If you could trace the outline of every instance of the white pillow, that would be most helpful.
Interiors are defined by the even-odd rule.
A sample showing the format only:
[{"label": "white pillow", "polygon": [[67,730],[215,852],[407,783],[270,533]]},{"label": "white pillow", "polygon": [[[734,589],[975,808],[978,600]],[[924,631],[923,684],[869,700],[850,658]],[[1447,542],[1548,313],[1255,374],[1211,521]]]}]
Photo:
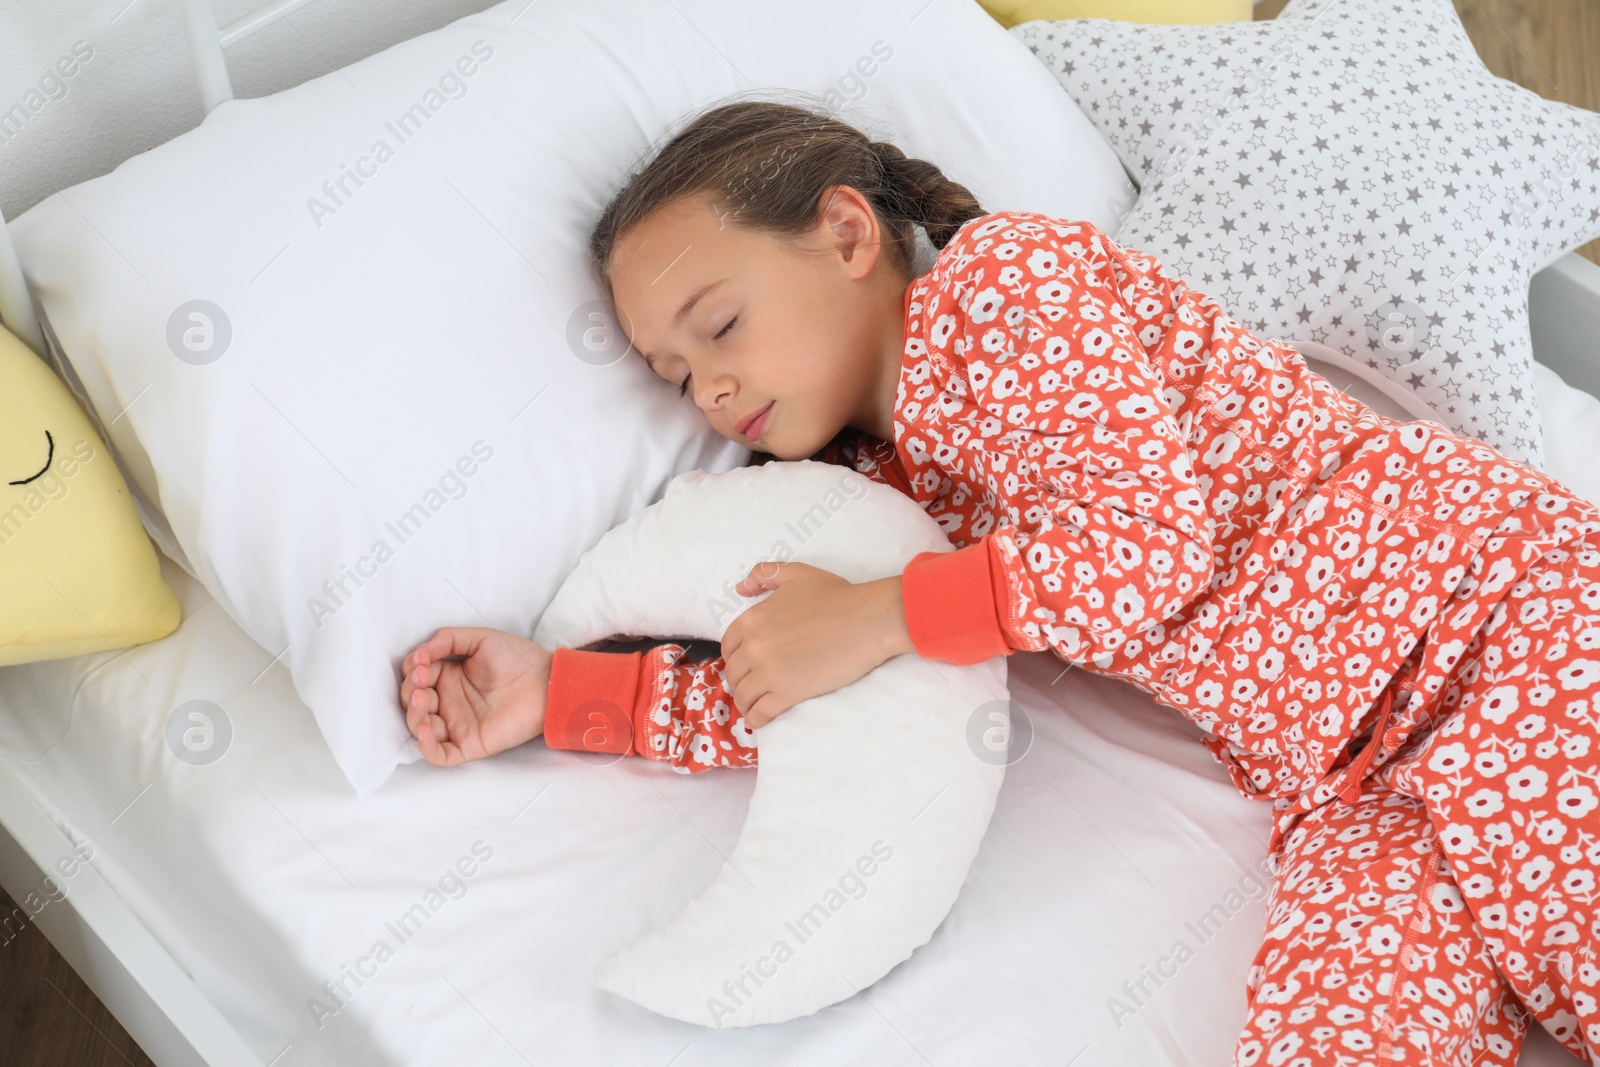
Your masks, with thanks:
[{"label": "white pillow", "polygon": [[668,126],[751,85],[801,89],[967,184],[986,206],[1037,210],[1114,226],[1127,179],[1110,148],[1023,47],[974,4],[934,4],[916,14],[841,0],[749,6],[732,0],[507,2],[270,97],[229,101],[192,131],[39,204],[11,224],[24,266],[68,357],[139,487],[159,505],[197,576],[248,634],[285,665],[356,790],[374,790],[398,763],[419,758],[398,708],[396,669],[403,654],[443,624],[489,625],[525,634],[583,551],[689,469],[727,470],[750,458],[626,350],[586,269],[586,237],[611,189]]},{"label": "white pillow", "polygon": [[1538,96],[1485,69],[1449,0],[1293,0],[1275,20],[1200,26],[1143,25],[1107,20],[1031,21],[1012,27],[1105,134],[1139,183],[1142,195],[1114,234],[1118,243],[1151,253],[1261,336],[1316,342],[1370,368],[1427,402],[1436,420],[1537,466],[1543,455],[1528,319],[1528,285],[1533,273],[1600,233],[1600,115]]},{"label": "white pillow", "polygon": [[[987,750],[983,733],[1010,719],[1006,658],[961,667],[905,653],[883,663],[853,684],[796,705],[756,731],[760,753],[756,783],[739,841],[714,883],[667,926],[645,935],[600,963],[597,984],[666,1016],[719,1028],[789,1020],[844,999],[875,981],[928,940],[955,900],[987,826],[1003,778],[1005,754]],[[616,635],[670,635],[718,640],[735,617],[758,601],[727,594],[728,587],[762,560],[803,561],[859,583],[898,573],[917,552],[953,550],[941,527],[911,499],[844,466],[807,461],[770,463],[712,475],[694,470],[671,482],[663,499],[607,534],[582,560],[539,622],[533,639],[548,647],[575,648]],[[796,516],[807,516],[804,541],[794,535]]]},{"label": "white pillow", "polygon": [[1600,456],[1600,398],[1566,383],[1557,372],[1541,364],[1534,364],[1535,382],[1547,448],[1546,472],[1589,501],[1600,505],[1600,465],[1595,462]]}]

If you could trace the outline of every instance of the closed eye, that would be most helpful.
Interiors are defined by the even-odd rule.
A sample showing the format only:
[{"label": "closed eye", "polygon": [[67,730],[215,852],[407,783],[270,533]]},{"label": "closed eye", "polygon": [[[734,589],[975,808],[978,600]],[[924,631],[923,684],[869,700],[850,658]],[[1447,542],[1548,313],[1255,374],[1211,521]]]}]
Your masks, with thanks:
[{"label": "closed eye", "polygon": [[[739,316],[735,315],[713,338],[715,340],[720,340],[729,332],[738,321]],[[685,396],[692,380],[692,375],[686,375],[684,382],[680,385],[679,396]]]}]

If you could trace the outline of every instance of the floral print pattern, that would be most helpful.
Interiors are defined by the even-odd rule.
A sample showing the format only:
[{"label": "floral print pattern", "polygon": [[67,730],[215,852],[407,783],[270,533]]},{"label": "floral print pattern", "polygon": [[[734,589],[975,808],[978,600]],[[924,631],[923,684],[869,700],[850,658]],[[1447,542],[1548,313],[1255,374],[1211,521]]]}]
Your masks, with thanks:
[{"label": "floral print pattern", "polygon": [[643,719],[643,737],[634,740],[633,750],[649,758],[665,762],[679,773],[691,773],[717,766],[747,767],[757,765],[756,737],[728,693],[722,657],[699,661],[686,661],[686,646],[676,643],[663,643],[644,652],[640,677],[653,679],[649,715]]},{"label": "floral print pattern", "polygon": [[[1090,223],[1009,211],[969,220],[910,289],[892,444],[847,429],[814,458],[844,463],[915,498],[958,548],[988,540],[1008,592],[996,610],[1009,644],[1128,681],[1195,722],[1242,795],[1273,806],[1269,928],[1246,985],[1250,1013],[1235,1063],[1295,1067],[1388,1063],[1513,1064],[1529,1018],[1537,1018],[1574,1051],[1600,1065],[1599,960],[1600,764],[1600,511],[1537,470],[1430,422],[1393,423],[1326,383],[1287,341],[1258,338],[1147,254],[1122,248]],[[660,703],[651,750],[684,771],[755,761],[705,708],[730,707],[718,659],[687,669],[666,645],[655,684]]]},{"label": "floral print pattern", "polygon": [[[1549,550],[1509,585],[1487,620],[1465,643],[1446,636],[1443,651],[1417,650],[1399,677],[1397,702],[1431,704],[1439,724],[1364,780],[1352,803],[1335,802],[1293,814],[1275,861],[1278,876],[1268,900],[1268,932],[1249,973],[1250,1015],[1236,1050],[1236,1065],[1339,1065],[1406,1063],[1514,1067],[1532,1018],[1588,1063],[1600,1063],[1600,817],[1600,526]],[[1452,664],[1445,682],[1431,693],[1424,665],[1431,659]],[[1495,564],[1478,560],[1472,577],[1485,579]]]}]

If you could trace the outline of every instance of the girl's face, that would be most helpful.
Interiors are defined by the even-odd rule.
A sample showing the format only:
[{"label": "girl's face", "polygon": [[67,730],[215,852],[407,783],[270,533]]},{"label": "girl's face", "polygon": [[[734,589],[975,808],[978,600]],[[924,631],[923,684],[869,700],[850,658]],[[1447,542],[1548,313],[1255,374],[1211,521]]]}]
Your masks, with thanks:
[{"label": "girl's face", "polygon": [[656,373],[675,386],[685,386],[717,432],[750,448],[788,461],[810,457],[848,424],[884,440],[892,440],[892,415],[903,347],[905,279],[883,247],[884,233],[866,200],[851,186],[836,186],[823,194],[817,226],[792,247],[766,233],[745,229],[717,214],[708,197],[685,198],[659,209],[626,232],[616,244],[611,261],[612,290],[620,325]]}]

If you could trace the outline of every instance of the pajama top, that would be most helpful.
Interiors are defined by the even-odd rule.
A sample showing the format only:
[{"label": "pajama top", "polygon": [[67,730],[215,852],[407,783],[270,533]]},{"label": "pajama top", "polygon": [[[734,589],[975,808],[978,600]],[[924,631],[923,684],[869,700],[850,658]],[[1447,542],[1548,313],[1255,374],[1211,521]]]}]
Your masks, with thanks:
[{"label": "pajama top", "polygon": [[[1090,222],[1010,210],[968,220],[905,292],[905,345],[889,443],[848,428],[813,458],[845,464],[912,497],[943,529],[956,550],[916,555],[902,572],[907,631],[917,654],[957,664],[1046,648],[1067,663],[1128,681],[1193,721],[1242,794],[1274,802],[1281,822],[1350,788],[1365,769],[1395,752],[1415,726],[1437,720],[1444,675],[1517,575],[1574,527],[1566,492],[1541,473],[1430,422],[1393,423],[1326,383],[1287,341],[1258,338],[1150,255],[1121,247]],[[662,645],[645,654],[555,650],[545,728],[550,747],[641,753],[684,770],[755,763],[755,740],[727,694],[720,660],[681,664],[682,646]],[[1399,672],[1420,699],[1393,700]],[[1377,724],[1380,743],[1350,751]]]}]

